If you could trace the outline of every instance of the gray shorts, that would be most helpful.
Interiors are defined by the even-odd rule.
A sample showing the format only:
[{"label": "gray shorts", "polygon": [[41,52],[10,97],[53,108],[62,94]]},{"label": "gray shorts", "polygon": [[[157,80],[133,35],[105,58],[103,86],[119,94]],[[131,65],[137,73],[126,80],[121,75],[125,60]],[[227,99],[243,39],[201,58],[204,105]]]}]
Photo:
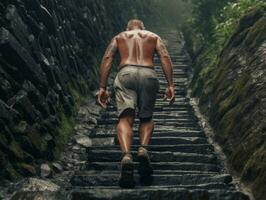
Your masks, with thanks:
[{"label": "gray shorts", "polygon": [[154,69],[145,67],[135,66],[131,66],[129,65],[122,68],[118,73],[114,81],[114,87],[116,100],[118,115],[119,117],[125,109],[131,108],[138,111],[138,118],[148,118],[152,116],[154,109],[156,98],[159,88],[159,81],[156,73]]}]

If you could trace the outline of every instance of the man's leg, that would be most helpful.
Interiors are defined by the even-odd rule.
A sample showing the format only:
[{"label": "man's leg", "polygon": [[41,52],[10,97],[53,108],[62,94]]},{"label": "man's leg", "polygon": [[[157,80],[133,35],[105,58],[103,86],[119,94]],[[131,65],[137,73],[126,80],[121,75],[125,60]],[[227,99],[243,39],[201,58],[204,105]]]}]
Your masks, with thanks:
[{"label": "man's leg", "polygon": [[143,185],[149,185],[151,184],[153,179],[152,178],[153,170],[152,168],[150,159],[147,148],[151,139],[154,127],[154,124],[152,119],[151,117],[149,118],[140,118],[139,135],[140,133],[140,145],[141,145],[138,150],[138,154],[137,155],[139,163],[139,169],[138,169],[140,176],[141,179],[140,180]]},{"label": "man's leg", "polygon": [[119,121],[117,126],[117,130],[118,138],[120,145],[120,147],[123,153],[130,153],[132,141],[133,133],[133,129],[132,129],[134,121],[135,113],[136,112],[132,109],[126,109],[121,115],[119,118]]},{"label": "man's leg", "polygon": [[133,127],[135,112],[133,109],[127,109],[120,115],[119,120],[117,127],[118,138],[122,152],[123,157],[121,161],[121,172],[119,180],[119,183],[120,187],[125,188],[132,188],[135,186],[134,175],[134,165],[131,153],[131,148],[133,133],[132,127]]},{"label": "man's leg", "polygon": [[154,127],[154,123],[152,119],[153,118],[143,118],[141,119],[140,120],[139,130],[140,138],[140,142],[141,146],[148,146],[149,143],[152,136]]}]

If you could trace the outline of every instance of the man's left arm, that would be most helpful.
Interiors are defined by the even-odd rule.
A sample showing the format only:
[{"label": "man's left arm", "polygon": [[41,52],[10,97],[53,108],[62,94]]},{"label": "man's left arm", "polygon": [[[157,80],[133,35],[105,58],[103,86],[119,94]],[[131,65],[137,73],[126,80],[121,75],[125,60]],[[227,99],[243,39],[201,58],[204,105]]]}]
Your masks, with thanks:
[{"label": "man's left arm", "polygon": [[105,89],[106,89],[108,77],[110,73],[112,64],[113,58],[116,52],[117,48],[117,44],[116,37],[114,37],[108,46],[102,59],[102,60],[100,68],[100,82],[99,87]]}]

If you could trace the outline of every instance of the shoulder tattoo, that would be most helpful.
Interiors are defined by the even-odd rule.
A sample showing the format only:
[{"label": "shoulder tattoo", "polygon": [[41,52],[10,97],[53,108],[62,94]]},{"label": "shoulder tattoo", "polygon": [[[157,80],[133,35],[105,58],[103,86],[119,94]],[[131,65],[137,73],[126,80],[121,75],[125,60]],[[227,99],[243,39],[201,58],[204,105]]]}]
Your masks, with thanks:
[{"label": "shoulder tattoo", "polygon": [[106,57],[113,56],[115,53],[117,49],[117,46],[116,41],[114,38],[108,46],[105,52],[104,57]]},{"label": "shoulder tattoo", "polygon": [[169,56],[168,50],[167,49],[165,45],[161,39],[158,39],[158,43],[157,46],[158,44],[157,50],[159,54],[159,55],[164,56]]}]

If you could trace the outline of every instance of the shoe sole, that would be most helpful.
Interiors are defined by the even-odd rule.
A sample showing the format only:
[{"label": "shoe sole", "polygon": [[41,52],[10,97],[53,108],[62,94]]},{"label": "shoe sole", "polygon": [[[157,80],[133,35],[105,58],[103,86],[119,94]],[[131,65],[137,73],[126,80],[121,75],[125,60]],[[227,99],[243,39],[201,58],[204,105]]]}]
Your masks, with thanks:
[{"label": "shoe sole", "polygon": [[135,187],[134,174],[134,166],[133,162],[128,162],[130,163],[126,163],[122,165],[121,172],[119,180],[119,186],[122,188],[133,188]]},{"label": "shoe sole", "polygon": [[153,169],[149,160],[148,157],[144,156],[145,155],[141,155],[137,157],[139,162],[138,172],[140,176],[140,183],[143,185],[151,185],[153,180],[152,173],[153,175]]}]

